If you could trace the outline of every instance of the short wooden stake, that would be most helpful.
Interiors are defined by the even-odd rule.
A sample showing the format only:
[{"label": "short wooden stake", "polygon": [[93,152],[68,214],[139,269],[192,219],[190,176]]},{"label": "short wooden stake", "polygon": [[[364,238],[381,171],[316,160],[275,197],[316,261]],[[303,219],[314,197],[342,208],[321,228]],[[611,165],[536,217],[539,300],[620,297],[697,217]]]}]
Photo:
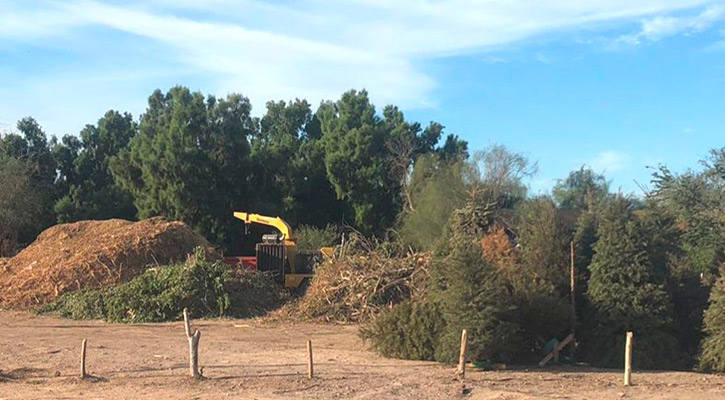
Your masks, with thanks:
[{"label": "short wooden stake", "polygon": [[80,373],[81,379],[85,379],[87,377],[86,368],[86,357],[87,339],[84,338],[82,342],[81,351],[80,369]]},{"label": "short wooden stake", "polygon": [[188,312],[186,308],[184,308],[183,312],[185,328],[185,332],[188,339],[190,356],[189,361],[189,368],[191,377],[197,379],[201,377],[198,366],[198,346],[201,333],[197,328],[192,335],[191,330],[191,323],[188,316]]},{"label": "short wooden stake", "polygon": [[312,341],[308,339],[307,343],[308,363],[308,378],[312,379],[314,376],[313,355],[312,345]]},{"label": "short wooden stake", "polygon": [[467,354],[467,333],[466,329],[463,329],[461,335],[461,342],[460,347],[459,360],[457,372],[461,379],[465,379],[465,369]]},{"label": "short wooden stake", "polygon": [[624,377],[624,385],[629,387],[632,383],[631,380],[632,366],[631,368],[632,354],[632,346],[633,332],[627,332],[626,335],[625,358]]}]

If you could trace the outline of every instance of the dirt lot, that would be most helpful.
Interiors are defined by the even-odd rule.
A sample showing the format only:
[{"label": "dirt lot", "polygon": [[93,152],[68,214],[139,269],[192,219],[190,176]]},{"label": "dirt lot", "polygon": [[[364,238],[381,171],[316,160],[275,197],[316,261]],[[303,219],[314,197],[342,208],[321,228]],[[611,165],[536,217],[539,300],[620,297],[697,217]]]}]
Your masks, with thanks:
[{"label": "dirt lot", "polygon": [[[357,336],[355,327],[307,324],[289,325],[272,325],[250,320],[205,320],[195,325],[201,330],[200,361],[206,379],[196,382],[186,379],[188,348],[181,323],[131,325],[113,325],[100,322],[76,322],[15,312],[0,312],[0,399],[124,398],[187,399],[248,398],[252,399],[333,398],[385,399],[398,398],[434,399],[442,398],[505,399],[721,399],[725,398],[725,376],[675,372],[634,372],[635,387],[622,388],[620,372],[578,368],[481,372],[469,372],[467,382],[470,392],[467,396],[460,395],[460,385],[452,377],[452,368],[433,363],[389,360],[368,352]],[[88,370],[93,377],[85,382],[77,378],[81,338],[88,338]],[[310,381],[306,376],[306,341],[310,337],[314,342],[316,377]]]}]

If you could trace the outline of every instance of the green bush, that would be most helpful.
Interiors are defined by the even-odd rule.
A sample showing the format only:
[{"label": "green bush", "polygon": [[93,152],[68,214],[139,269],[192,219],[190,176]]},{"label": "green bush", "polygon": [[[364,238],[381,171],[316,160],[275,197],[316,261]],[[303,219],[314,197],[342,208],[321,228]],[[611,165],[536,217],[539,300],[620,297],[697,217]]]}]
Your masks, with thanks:
[{"label": "green bush", "polygon": [[54,303],[44,307],[38,311],[75,319],[104,319],[110,322],[159,322],[179,319],[185,307],[196,317],[210,317],[223,316],[244,317],[255,316],[281,304],[285,296],[280,287],[270,279],[259,272],[247,270],[233,271],[221,262],[209,262],[200,248],[186,263],[155,268],[149,270],[128,282],[108,289],[65,293]]},{"label": "green bush", "polygon": [[360,333],[363,339],[371,342],[374,350],[387,357],[406,359],[425,360],[434,360],[438,339],[445,326],[440,310],[434,303],[425,300],[418,302],[405,301],[382,313],[371,323],[361,328]]},{"label": "green bush", "polygon": [[295,231],[295,238],[299,249],[311,251],[317,250],[323,247],[333,246],[339,242],[340,236],[340,231],[338,227],[329,223],[324,228],[320,228],[311,226],[302,226]]},{"label": "green bush", "polygon": [[702,344],[701,354],[699,360],[699,369],[709,371],[725,372],[725,270],[721,270],[721,274],[712,291],[710,297],[710,305],[704,315],[706,337]]}]

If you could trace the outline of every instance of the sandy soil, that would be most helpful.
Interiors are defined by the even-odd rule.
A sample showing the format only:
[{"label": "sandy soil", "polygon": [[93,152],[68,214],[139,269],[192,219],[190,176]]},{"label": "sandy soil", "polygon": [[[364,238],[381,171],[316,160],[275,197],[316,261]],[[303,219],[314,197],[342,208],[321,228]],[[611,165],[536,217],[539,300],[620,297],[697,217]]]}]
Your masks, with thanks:
[{"label": "sandy soil", "polygon": [[[384,359],[366,350],[356,333],[356,327],[307,324],[286,325],[247,320],[203,320],[195,324],[201,331],[200,359],[205,380],[193,381],[187,377],[188,346],[181,323],[129,325],[114,325],[101,322],[77,322],[8,311],[0,313],[0,399],[65,399],[70,398],[133,399],[216,399],[220,398],[287,399],[293,398],[422,399],[459,398],[512,400],[517,399],[725,399],[725,376],[677,372],[634,372],[635,387],[621,387],[621,372],[581,368],[555,368],[490,372],[470,371],[466,383],[468,395],[461,394],[461,384],[453,379],[452,368],[432,363]],[[88,371],[93,377],[84,381],[77,377],[81,338],[88,338]],[[311,380],[306,378],[306,341],[313,339],[316,377]]]}]

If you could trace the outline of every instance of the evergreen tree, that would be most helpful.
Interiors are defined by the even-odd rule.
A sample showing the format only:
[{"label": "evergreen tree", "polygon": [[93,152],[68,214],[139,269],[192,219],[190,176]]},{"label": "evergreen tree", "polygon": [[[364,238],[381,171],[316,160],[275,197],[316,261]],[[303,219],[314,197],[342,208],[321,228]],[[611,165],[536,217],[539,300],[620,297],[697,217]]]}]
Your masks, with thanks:
[{"label": "evergreen tree", "polygon": [[595,252],[590,267],[590,278],[587,295],[591,304],[591,314],[585,324],[587,332],[584,339],[587,355],[597,364],[610,366],[621,365],[625,332],[633,331],[637,341],[635,361],[638,367],[661,368],[671,365],[678,355],[676,341],[672,334],[673,317],[671,303],[664,285],[664,277],[655,270],[647,250],[647,233],[631,211],[632,202],[620,195],[599,208],[597,219],[598,226],[597,233],[598,239],[594,247]]},{"label": "evergreen tree", "polygon": [[250,116],[251,106],[248,99],[238,94],[231,94],[224,99],[206,98],[199,92],[194,93],[183,87],[174,87],[165,95],[159,89],[150,96],[148,109],[142,116],[138,133],[131,141],[129,147],[111,161],[111,170],[117,183],[132,194],[140,219],[158,215],[186,222],[216,244],[229,244],[235,227],[231,212],[248,204],[252,196],[246,183],[249,173],[249,138],[255,130],[254,122]]},{"label": "evergreen tree", "polygon": [[493,213],[492,192],[474,190],[466,206],[454,212],[448,227],[448,240],[444,256],[434,263],[432,274],[434,297],[438,301],[446,326],[436,347],[435,359],[442,362],[454,362],[457,358],[457,347],[460,342],[461,329],[467,329],[469,333],[469,353],[472,360],[510,360],[521,350],[518,327],[510,321],[511,315],[514,311],[502,280],[496,268],[483,257],[480,245],[480,240],[491,225]]},{"label": "evergreen tree", "polygon": [[111,110],[98,120],[97,125],[87,125],[80,133],[80,141],[71,136],[64,137],[62,144],[57,144],[53,150],[58,160],[61,174],[58,183],[66,186],[65,195],[56,202],[55,207],[58,222],[62,223],[86,219],[101,219],[116,218],[133,219],[137,215],[130,193],[120,187],[115,183],[109,167],[110,159],[125,149],[136,132],[137,127],[130,114],[124,114]]}]

